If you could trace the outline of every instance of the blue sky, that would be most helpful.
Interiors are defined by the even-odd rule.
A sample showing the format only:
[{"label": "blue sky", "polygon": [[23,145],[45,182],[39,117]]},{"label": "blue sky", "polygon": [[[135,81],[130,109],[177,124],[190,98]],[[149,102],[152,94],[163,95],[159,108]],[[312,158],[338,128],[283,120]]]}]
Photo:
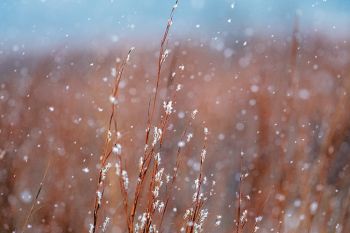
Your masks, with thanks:
[{"label": "blue sky", "polygon": [[[174,0],[169,0],[0,0],[0,44],[24,43],[48,44],[68,39],[81,40],[98,37],[108,37],[115,41],[125,36],[141,35],[147,37],[160,32],[163,28]],[[180,1],[175,20],[177,26],[173,33],[180,35],[193,34],[197,32],[202,34],[220,32],[232,32],[249,27],[263,31],[268,27],[277,30],[282,30],[290,28],[294,20],[296,14],[298,14],[302,25],[308,28],[318,28],[322,30],[337,30],[337,33],[347,33],[350,28],[350,0],[184,0]]]}]

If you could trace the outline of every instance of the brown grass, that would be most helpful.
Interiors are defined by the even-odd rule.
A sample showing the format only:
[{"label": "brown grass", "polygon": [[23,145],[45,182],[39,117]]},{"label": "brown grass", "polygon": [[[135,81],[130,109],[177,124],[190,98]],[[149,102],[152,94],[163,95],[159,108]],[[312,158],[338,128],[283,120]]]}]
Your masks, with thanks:
[{"label": "brown grass", "polygon": [[[25,232],[87,232],[91,226],[92,232],[155,232],[155,228],[160,232],[297,232],[350,232],[349,153],[349,120],[350,60],[346,55],[350,50],[346,43],[319,36],[302,37],[296,26],[290,39],[274,40],[257,36],[249,40],[247,48],[234,47],[236,53],[230,58],[223,57],[222,53],[200,46],[195,42],[168,43],[168,36],[175,8],[173,8],[159,48],[148,51],[137,47],[129,60],[131,51],[112,48],[107,53],[105,49],[76,51],[60,50],[55,54],[40,56],[33,55],[22,59],[8,57],[0,66],[3,77],[0,81],[0,206],[0,232],[20,231],[22,225]],[[167,114],[162,104],[172,102],[173,111]],[[125,58],[115,61],[115,54],[127,54]],[[116,67],[116,76],[110,75],[110,67]],[[111,104],[107,101],[112,96],[116,101]],[[121,152],[112,149],[121,144]],[[166,49],[170,49],[169,55],[165,60]],[[196,117],[191,116],[196,108],[198,112]],[[248,66],[242,65],[242,60],[248,61]],[[160,129],[162,133],[157,136],[154,132]],[[177,92],[178,83],[183,87]],[[110,222],[104,226],[107,216]],[[187,141],[190,133],[194,137]],[[120,172],[116,174],[116,163]]]}]

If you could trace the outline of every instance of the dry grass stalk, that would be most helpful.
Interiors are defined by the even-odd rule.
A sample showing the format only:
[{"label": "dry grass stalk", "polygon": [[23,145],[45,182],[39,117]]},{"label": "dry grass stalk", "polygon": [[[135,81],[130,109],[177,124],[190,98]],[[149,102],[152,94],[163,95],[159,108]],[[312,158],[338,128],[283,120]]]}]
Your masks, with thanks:
[{"label": "dry grass stalk", "polygon": [[[105,177],[104,170],[107,164],[108,159],[112,153],[113,149],[113,136],[118,132],[116,110],[116,104],[115,100],[117,100],[120,81],[121,81],[125,67],[130,57],[130,55],[133,50],[133,48],[129,50],[127,55],[124,59],[119,68],[118,73],[115,79],[115,83],[112,92],[111,99],[111,108],[112,108],[108,123],[107,132],[105,137],[105,141],[102,156],[100,157],[101,161],[101,167],[99,172],[97,188],[94,207],[93,215],[93,219],[92,232],[96,231],[97,222],[98,218],[98,212],[101,206],[102,201],[104,192],[104,181]],[[114,134],[112,132],[112,128],[114,125]],[[126,189],[122,184],[122,190]],[[128,192],[122,191],[125,195]]]},{"label": "dry grass stalk", "polygon": [[50,156],[46,166],[45,169],[45,170],[38,188],[34,199],[28,213],[22,226],[21,231],[22,233],[25,232],[25,231],[27,227],[31,217],[34,211],[34,209],[38,200],[40,194],[44,185],[44,183],[46,179],[51,163],[53,158]]}]

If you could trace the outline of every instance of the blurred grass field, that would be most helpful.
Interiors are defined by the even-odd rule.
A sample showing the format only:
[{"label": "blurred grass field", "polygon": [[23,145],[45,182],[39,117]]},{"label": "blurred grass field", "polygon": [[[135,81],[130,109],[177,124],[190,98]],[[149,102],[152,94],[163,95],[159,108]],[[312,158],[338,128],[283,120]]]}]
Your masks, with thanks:
[{"label": "blurred grass field", "polygon": [[[162,121],[163,102],[170,99],[179,83],[183,87],[178,93],[160,152],[165,174],[170,174],[176,162],[176,155],[183,130],[194,135],[183,147],[179,173],[164,220],[161,232],[180,232],[186,209],[191,205],[194,181],[198,173],[198,163],[203,145],[203,128],[209,128],[206,143],[207,153],[203,172],[209,183],[201,188],[204,193],[210,193],[204,205],[208,210],[208,216],[203,225],[203,232],[235,232],[237,208],[241,207],[241,214],[247,210],[243,229],[236,232],[257,232],[286,232],[290,233],[319,232],[350,232],[349,154],[350,100],[350,46],[346,40],[331,39],[324,35],[305,37],[291,33],[290,37],[272,39],[257,35],[246,41],[234,41],[226,50],[216,46],[208,47],[197,42],[172,39],[169,43],[170,52],[162,70],[155,119]],[[99,166],[110,108],[110,93],[114,84],[111,68],[120,64],[128,49],[126,45],[119,44],[117,48],[112,46],[92,49],[86,48],[58,48],[47,53],[0,57],[0,232],[19,232],[33,202],[47,164],[51,157],[51,165],[25,232],[87,232],[91,223]],[[147,110],[154,88],[158,48],[147,48],[147,44],[139,43],[131,56],[120,84],[117,110],[122,156],[130,181],[129,193],[133,193],[136,183],[139,158],[144,151],[144,137],[147,124]],[[109,218],[105,232],[127,232],[119,184],[113,167],[108,171],[107,182],[99,218],[97,232],[102,231],[104,221]],[[138,215],[146,208],[147,199],[141,199]],[[196,108],[199,112],[194,120],[190,115]],[[237,203],[237,193],[242,201]],[[112,165],[116,158],[112,156]]]}]

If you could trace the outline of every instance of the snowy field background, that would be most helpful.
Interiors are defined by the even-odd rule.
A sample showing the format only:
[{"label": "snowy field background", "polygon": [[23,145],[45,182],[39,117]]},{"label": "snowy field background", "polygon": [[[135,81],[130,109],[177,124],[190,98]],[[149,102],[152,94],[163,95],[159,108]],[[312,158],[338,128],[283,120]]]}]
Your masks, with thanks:
[{"label": "snowy field background", "polygon": [[[0,7],[0,232],[192,232],[350,233],[350,109],[350,2],[343,0],[286,1],[270,0],[203,0],[179,1],[171,24],[168,19],[175,1],[65,0],[60,1],[40,0],[2,0]],[[170,29],[163,47],[159,47],[167,24]]]}]

